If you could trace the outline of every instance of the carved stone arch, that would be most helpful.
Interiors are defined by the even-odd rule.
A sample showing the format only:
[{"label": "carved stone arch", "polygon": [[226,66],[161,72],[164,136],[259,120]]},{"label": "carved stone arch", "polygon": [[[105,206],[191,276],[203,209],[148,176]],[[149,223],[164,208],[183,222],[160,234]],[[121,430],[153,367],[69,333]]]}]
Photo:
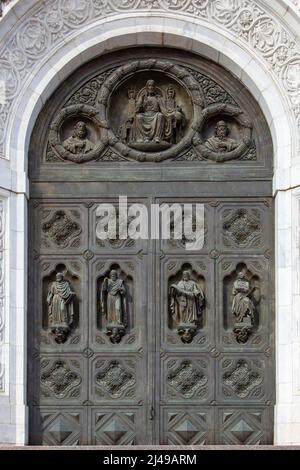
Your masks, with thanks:
[{"label": "carved stone arch", "polygon": [[[67,161],[84,164],[88,163],[95,168],[95,174],[101,170],[100,162],[105,164],[101,171],[104,176],[107,165],[116,162],[138,162],[145,164],[175,161],[182,166],[182,161],[193,162],[204,160],[218,166],[218,162],[228,162],[232,167],[234,172],[239,171],[232,161],[237,160],[245,165],[257,166],[268,172],[271,166],[271,141],[268,128],[255,101],[237,81],[230,81],[220,67],[207,65],[197,69],[193,64],[193,54],[183,57],[179,50],[176,54],[170,48],[170,56],[167,61],[159,48],[152,48],[152,59],[146,59],[144,50],[136,48],[133,57],[127,52],[128,60],[123,60],[121,53],[115,53],[116,62],[111,66],[109,54],[91,63],[88,82],[82,80],[82,73],[78,72],[69,78],[69,85],[67,89],[62,86],[57,90],[55,99],[48,104],[45,119],[36,121],[41,133],[38,142],[42,142],[45,162],[49,162],[49,168],[57,166],[59,161]],[[124,96],[127,81],[144,80],[148,77],[156,77],[158,86],[162,81],[164,94],[169,80],[177,83],[179,94],[179,104],[185,118],[183,133],[177,143],[167,144],[165,149],[155,150],[155,143],[150,150],[138,150],[136,146],[123,142],[118,133],[120,123],[124,124],[126,103]],[[208,124],[218,117],[231,120],[231,128],[236,128],[235,133],[236,146],[234,150],[213,152],[206,147],[203,132]],[[94,148],[84,153],[73,153],[66,146],[67,136],[71,134],[75,121],[86,119],[86,127],[94,127]],[[37,155],[32,155],[30,165],[38,171],[41,164]],[[111,116],[115,109],[121,109],[117,115],[124,116],[118,125]],[[239,94],[233,99],[235,85],[240,90]],[[89,105],[83,104],[86,92]],[[46,127],[50,127],[49,135]],[[117,68],[115,63],[120,64]],[[64,125],[66,129],[63,134]]]},{"label": "carved stone arch", "polygon": [[[272,68],[277,64],[281,73],[276,75],[284,81],[284,87],[290,95],[288,99],[293,100],[296,91],[294,82],[292,78],[293,72],[297,66],[297,54],[295,50],[296,45],[290,40],[290,46],[279,44],[280,38],[285,37],[291,38],[287,28],[287,24],[295,24],[295,13],[292,8],[287,9],[285,1],[277,0],[273,10],[263,4],[265,2],[258,2],[259,6],[256,11],[251,4],[243,12],[238,8],[223,17],[220,11],[214,11],[209,17],[209,21],[210,19],[221,32],[223,28],[231,33],[231,29],[234,22],[224,22],[224,18],[232,17],[233,14],[238,20],[241,36],[253,49],[254,55],[262,56],[266,64],[266,67]],[[271,23],[274,43],[271,49],[266,52],[261,44],[251,40],[258,34],[260,26],[260,16],[266,18]],[[26,6],[26,13],[24,16],[23,6],[18,5],[22,2],[18,2],[14,7],[16,12],[16,16],[21,18],[19,22],[13,21],[16,28],[19,28],[21,34],[25,34],[24,27],[30,17],[34,21],[38,18],[37,11],[40,7],[40,4],[36,2],[34,4]],[[66,13],[60,16],[61,12],[56,13],[55,22],[51,22],[52,14],[48,14],[49,22],[48,29],[52,30],[53,24],[61,30],[65,21],[69,33],[74,27],[79,31],[79,27],[65,17]],[[181,13],[189,6],[182,4],[174,9],[170,4],[161,3],[163,4],[150,6],[154,14],[156,10],[161,8],[167,17],[168,12],[176,15]],[[18,53],[14,58],[14,62],[18,67],[25,68],[27,74],[27,57]],[[50,42],[46,42],[40,53],[43,57],[46,54],[52,54],[52,37]],[[10,9],[2,21],[11,21],[14,14],[14,9]],[[102,10],[97,10],[94,17],[84,18],[88,24],[93,19],[104,14]],[[280,62],[275,62],[277,51],[282,51]],[[115,10],[116,6],[112,5],[112,17],[120,12]],[[34,56],[34,64],[41,58],[38,52]],[[207,10],[207,5],[203,4],[203,13],[206,18]],[[128,5],[125,9],[121,9],[121,12],[130,11],[132,5]],[[231,48],[228,56],[229,60],[235,54]],[[192,9],[187,15],[195,16],[196,12]],[[6,40],[6,48],[10,48],[10,40]],[[47,5],[45,5],[45,10],[40,14],[47,15]],[[139,4],[137,8],[143,13],[143,6]],[[255,34],[252,34],[252,30],[255,26]],[[194,41],[197,40],[195,34],[193,34]],[[13,73],[13,70],[9,69],[8,73]],[[283,21],[282,18],[282,13],[285,13]],[[127,29],[129,35],[131,32],[129,28]],[[37,10],[31,9],[33,5]],[[255,83],[255,79],[253,75],[253,83]],[[23,103],[20,107],[24,109]],[[149,18],[149,11],[146,17]],[[279,30],[283,35],[278,34]],[[18,79],[21,85],[22,80]],[[80,20],[80,25],[84,24]],[[207,47],[202,50],[208,50]]]},{"label": "carved stone arch", "polygon": [[[276,144],[276,148],[277,146],[277,139],[280,140],[280,128],[279,124],[275,124],[275,128],[277,125],[277,130],[276,128],[273,134],[274,140]],[[232,429],[236,424],[237,422],[238,421],[234,422],[234,417],[231,416],[228,421],[226,421],[227,424],[228,422],[232,425]],[[21,163],[19,160],[20,166],[23,172],[24,162],[22,159]],[[29,100],[30,96],[28,95],[27,94],[25,102],[27,103],[28,102],[29,104]],[[271,101],[270,99],[269,104],[270,115],[272,114],[271,111],[271,105],[272,99]],[[292,64],[291,70],[292,70],[295,64],[293,63],[298,60],[296,58],[295,61],[290,63]],[[42,95],[43,97],[47,96],[47,91],[45,95],[43,91]],[[263,96],[262,101],[263,107],[265,98]],[[282,153],[282,157],[286,157],[286,153]],[[174,436],[176,432],[176,428],[174,424]],[[50,84],[49,89],[53,88],[53,84]],[[40,75],[37,79],[38,80],[42,79]],[[20,109],[24,108],[25,110],[25,106],[21,106]],[[243,78],[245,79],[245,83],[247,83],[247,81],[244,76]],[[273,55],[271,55],[272,59],[270,60],[273,60]],[[240,73],[241,71],[242,65],[241,67],[240,65]],[[28,129],[30,133],[30,125]],[[103,428],[105,428],[105,424],[103,424]],[[252,75],[253,80],[254,79],[254,75]],[[51,83],[51,79],[50,81],[46,83]],[[39,103],[40,108],[41,107],[41,103]],[[24,143],[25,139],[21,141]],[[264,109],[268,109],[265,106]],[[26,151],[23,156],[25,157],[25,156]],[[28,115],[28,113],[26,118],[27,120]],[[28,139],[28,132],[27,134],[26,133]],[[279,158],[280,156],[280,151],[279,153]],[[199,426],[201,425],[198,422]],[[229,57],[229,53],[228,51],[228,55]],[[31,117],[31,113],[29,113],[30,115]],[[116,420],[118,419],[116,416]],[[205,43],[205,41],[202,42]],[[256,75],[259,76],[259,74]],[[130,421],[130,419],[127,420]],[[172,437],[169,438],[172,439]],[[249,22],[249,17],[248,20]],[[222,58],[222,53],[221,56]],[[293,88],[293,83],[292,86]],[[259,88],[258,86],[257,89]],[[36,107],[35,110],[37,109]],[[20,137],[23,137],[22,138],[26,136]],[[280,162],[280,157],[279,160]],[[230,432],[229,430],[228,433]],[[224,420],[225,421],[225,417]]]}]

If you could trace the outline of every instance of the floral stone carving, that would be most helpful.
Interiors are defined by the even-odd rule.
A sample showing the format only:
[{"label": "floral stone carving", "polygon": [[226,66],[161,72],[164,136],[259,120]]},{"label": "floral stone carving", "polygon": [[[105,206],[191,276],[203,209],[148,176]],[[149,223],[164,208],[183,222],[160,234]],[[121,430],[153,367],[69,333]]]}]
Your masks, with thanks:
[{"label": "floral stone carving", "polygon": [[242,45],[244,43],[251,50],[253,55],[263,62],[270,72],[274,72],[279,88],[282,89],[292,109],[295,126],[299,126],[300,115],[298,70],[299,66],[299,46],[292,33],[286,26],[279,15],[264,6],[262,2],[248,0],[227,2],[216,2],[188,0],[182,2],[165,0],[145,2],[141,0],[121,2],[111,0],[88,2],[73,2],[72,8],[66,8],[61,0],[54,0],[45,2],[37,1],[35,5],[20,18],[8,34],[2,50],[1,73],[7,84],[7,96],[6,105],[0,112],[0,154],[4,155],[5,140],[7,123],[10,119],[13,108],[14,98],[19,95],[30,74],[34,76],[37,68],[45,58],[50,57],[52,49],[56,49],[62,40],[62,34],[65,41],[81,28],[86,28],[94,22],[104,18],[126,12],[146,11],[155,14],[162,12],[188,16],[197,22],[207,21],[215,27],[224,30]]}]

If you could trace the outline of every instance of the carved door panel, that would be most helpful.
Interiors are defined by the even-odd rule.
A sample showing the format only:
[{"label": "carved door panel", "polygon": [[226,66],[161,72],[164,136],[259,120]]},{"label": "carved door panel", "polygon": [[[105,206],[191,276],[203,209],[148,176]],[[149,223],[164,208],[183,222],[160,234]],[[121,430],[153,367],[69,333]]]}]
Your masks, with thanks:
[{"label": "carved door panel", "polygon": [[[80,68],[57,89],[40,114],[32,134],[29,163],[30,171],[28,318],[28,402],[30,414],[30,443],[55,445],[98,444],[102,445],[151,444],[266,444],[272,442],[274,391],[274,312],[272,162],[272,143],[268,126],[257,103],[239,81],[218,65],[187,52],[161,48],[137,48],[104,56]],[[188,249],[189,238],[185,234],[182,239],[151,239],[149,218],[149,238],[141,240],[117,235],[104,240],[100,236],[100,204],[112,204],[118,224],[123,223],[117,198],[127,195],[128,205],[143,204],[150,215],[150,204],[204,204],[204,244],[195,251]]]},{"label": "carved door panel", "polygon": [[[156,397],[160,422],[156,431],[161,444],[181,445],[224,444],[266,444],[272,442],[272,420],[274,397],[274,379],[272,371],[272,358],[274,322],[273,276],[272,255],[273,251],[272,230],[273,208],[271,199],[245,200],[181,200],[181,202],[201,202],[205,204],[204,247],[197,253],[185,250],[185,242],[174,240],[161,242],[162,253],[157,260],[159,274],[156,323],[159,331],[160,345],[157,351],[157,392]],[[179,284],[186,270],[204,293],[205,301],[195,325],[189,324],[180,325],[174,319],[170,286]],[[247,296],[239,291],[239,282],[249,282]],[[237,319],[236,309],[242,315]]]},{"label": "carved door panel", "polygon": [[[149,314],[147,305],[149,268],[148,242],[129,240],[98,240],[95,231],[89,229],[89,225],[97,226],[97,208],[103,199],[86,202],[74,200],[33,202],[30,216],[33,223],[32,238],[32,262],[29,282],[36,287],[31,291],[29,300],[32,307],[29,320],[31,332],[29,342],[33,357],[30,364],[29,375],[33,381],[29,383],[31,419],[32,423],[31,442],[49,445],[73,445],[77,444],[122,445],[150,442],[151,429],[147,426],[151,394],[148,368],[152,337],[148,328]],[[124,285],[122,317],[119,325],[111,326],[111,320],[109,316],[114,309],[114,304],[105,312],[104,286],[113,270]],[[63,312],[64,318],[59,322],[62,295],[69,288],[75,294],[67,304],[73,318],[68,324],[68,312]],[[114,297],[108,295],[105,303],[114,302]],[[56,277],[60,275],[64,277],[60,284]],[[57,292],[61,295],[57,309]]]}]

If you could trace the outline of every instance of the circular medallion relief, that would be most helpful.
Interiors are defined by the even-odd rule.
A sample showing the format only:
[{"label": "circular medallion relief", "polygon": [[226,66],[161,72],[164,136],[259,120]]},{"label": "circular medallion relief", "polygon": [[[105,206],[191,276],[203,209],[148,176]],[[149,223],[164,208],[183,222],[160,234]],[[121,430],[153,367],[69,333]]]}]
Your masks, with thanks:
[{"label": "circular medallion relief", "polygon": [[141,72],[126,80],[112,93],[108,107],[108,118],[109,126],[123,143],[134,149],[147,152],[156,152],[166,150],[179,143],[189,130],[193,119],[193,106],[191,98],[186,89],[173,79],[158,72]]},{"label": "circular medallion relief", "polygon": [[101,119],[107,122],[109,144],[124,156],[141,161],[161,161],[171,157],[190,145],[199,120],[202,107],[202,99],[198,84],[186,69],[170,62],[159,60],[140,60],[121,67],[114,72],[104,83],[99,94],[99,106]]},{"label": "circular medallion relief", "polygon": [[75,163],[81,163],[97,159],[106,146],[105,139],[101,140],[103,123],[100,120],[97,112],[94,108],[87,105],[71,105],[60,111],[52,123],[50,128],[49,139],[50,144],[54,152],[62,159],[72,161]]}]

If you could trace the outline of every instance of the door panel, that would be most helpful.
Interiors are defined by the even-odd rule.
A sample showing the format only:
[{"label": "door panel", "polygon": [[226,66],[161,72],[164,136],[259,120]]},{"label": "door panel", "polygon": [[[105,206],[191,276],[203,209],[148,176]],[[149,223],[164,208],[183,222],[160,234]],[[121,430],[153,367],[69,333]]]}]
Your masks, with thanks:
[{"label": "door panel", "polygon": [[[30,443],[50,445],[107,445],[166,444],[170,445],[245,444],[270,444],[273,440],[275,307],[274,302],[274,218],[272,192],[272,142],[267,124],[258,105],[245,88],[228,71],[198,56],[176,50],[135,48],[102,57],[81,68],[56,90],[37,120],[30,146],[29,258],[28,298],[28,402],[30,413]],[[141,239],[99,238],[99,204],[108,203],[115,207],[117,223],[120,219],[119,195],[127,195],[128,205],[143,204],[148,209],[150,230],[151,204],[204,204],[204,246],[193,251],[187,249],[188,239]],[[156,91],[161,101],[170,87],[182,109],[175,117],[165,116],[166,122],[174,124],[185,112],[186,128],[173,126],[170,141],[130,143],[131,120],[122,121],[127,105],[128,92],[138,91],[143,97],[148,79],[158,82]],[[82,146],[82,137],[72,135],[78,122],[85,124],[89,146],[94,145],[92,152],[72,153],[72,142]],[[107,299],[112,271],[123,289],[122,300],[112,308]],[[227,134],[218,137],[216,130],[220,121]],[[176,293],[193,286],[193,295]],[[58,297],[65,298],[60,311],[56,303]],[[159,115],[160,126],[167,126]]]},{"label": "door panel", "polygon": [[[33,442],[42,434],[44,443],[91,442],[105,445],[154,442],[160,443],[187,444],[222,442],[269,442],[266,425],[274,403],[272,357],[271,353],[273,325],[271,241],[269,232],[261,225],[240,225],[246,240],[246,230],[257,231],[256,241],[248,234],[249,244],[242,248],[230,247],[219,234],[221,228],[228,227],[227,221],[220,225],[222,214],[243,214],[264,212],[260,219],[269,225],[272,218],[272,203],[249,200],[236,204],[234,200],[212,205],[205,200],[201,200],[205,205],[205,243],[200,255],[189,252],[181,245],[176,250],[164,241],[164,252],[160,241],[151,241],[137,252],[133,247],[108,246],[103,254],[95,254],[95,237],[90,230],[90,244],[81,247],[83,254],[79,256],[76,243],[72,254],[69,246],[66,256],[58,256],[54,249],[49,253],[42,253],[33,265],[36,282],[41,287],[33,292],[33,304],[43,306],[36,310],[32,338],[35,356],[31,362],[33,417],[36,427]],[[77,298],[74,308],[75,327],[65,343],[57,344],[54,337],[48,334],[45,314],[47,290],[59,265],[64,267]],[[170,285],[178,283],[187,268],[204,292],[205,302],[192,342],[183,343],[170,312]],[[120,342],[114,344],[110,341],[100,307],[101,283],[111,268],[116,266],[126,281],[128,296],[128,319],[125,333]],[[240,269],[245,269],[259,286],[260,297],[257,309],[256,327],[245,344],[239,343],[233,333],[234,319],[231,309],[233,284]],[[41,204],[34,208],[34,219],[39,226],[43,224],[45,211],[50,215],[55,211],[69,213],[76,211],[77,203],[73,201],[61,207],[58,202]],[[94,201],[83,217],[93,219],[98,201]],[[80,238],[86,241],[88,228],[81,225]],[[84,407],[69,414],[68,410],[80,403]],[[253,242],[258,245],[255,252]]]}]

